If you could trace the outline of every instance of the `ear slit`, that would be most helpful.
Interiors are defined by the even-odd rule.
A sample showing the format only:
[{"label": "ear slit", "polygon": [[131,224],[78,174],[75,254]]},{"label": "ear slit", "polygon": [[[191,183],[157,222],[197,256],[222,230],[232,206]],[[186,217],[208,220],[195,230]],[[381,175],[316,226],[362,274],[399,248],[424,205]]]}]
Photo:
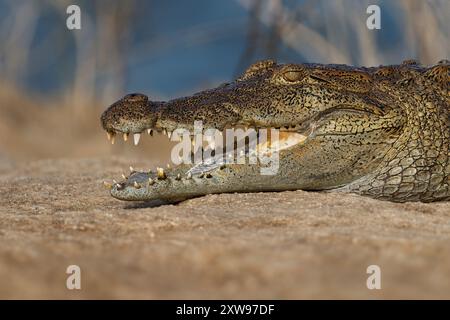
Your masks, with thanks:
[{"label": "ear slit", "polygon": [[325,83],[329,83],[329,81],[319,77],[313,75],[309,75],[310,78],[317,81]]}]

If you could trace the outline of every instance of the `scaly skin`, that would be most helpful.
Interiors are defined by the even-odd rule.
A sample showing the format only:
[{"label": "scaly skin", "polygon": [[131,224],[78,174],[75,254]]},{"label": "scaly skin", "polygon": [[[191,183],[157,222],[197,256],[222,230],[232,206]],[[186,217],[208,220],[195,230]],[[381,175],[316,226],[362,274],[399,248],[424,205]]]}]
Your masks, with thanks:
[{"label": "scaly skin", "polygon": [[101,118],[103,127],[111,137],[118,133],[139,133],[147,129],[172,131],[178,128],[192,129],[195,120],[202,120],[204,128],[215,128],[219,130],[230,127],[281,128],[281,134],[299,133],[308,136],[306,140],[281,151],[279,155],[279,169],[277,175],[261,175],[258,164],[226,164],[205,173],[198,173],[191,176],[186,174],[191,166],[183,165],[158,173],[134,172],[123,181],[110,187],[112,196],[124,200],[161,200],[178,201],[211,193],[297,190],[329,190],[339,192],[349,192],[392,201],[450,201],[450,163],[449,159],[450,127],[449,62],[445,60],[431,67],[424,67],[413,61],[405,61],[401,65],[360,68],[338,65],[300,64],[277,64],[272,61],[262,61],[253,65],[238,79],[231,83],[187,97],[164,102],[151,102],[145,95],[137,94],[127,95],[104,112]]}]

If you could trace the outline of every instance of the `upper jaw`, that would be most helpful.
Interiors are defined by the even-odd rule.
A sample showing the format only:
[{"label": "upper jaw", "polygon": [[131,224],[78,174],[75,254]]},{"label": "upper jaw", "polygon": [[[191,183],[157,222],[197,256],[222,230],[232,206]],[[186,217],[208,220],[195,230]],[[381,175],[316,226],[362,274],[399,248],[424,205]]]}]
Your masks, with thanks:
[{"label": "upper jaw", "polygon": [[265,123],[258,119],[249,118],[240,114],[231,101],[212,104],[208,104],[203,100],[197,100],[196,96],[181,98],[164,102],[156,102],[149,100],[147,96],[140,94],[132,94],[124,97],[113,104],[102,114],[101,118],[102,126],[107,133],[110,140],[114,143],[114,138],[118,133],[126,141],[130,134],[134,135],[134,141],[136,145],[139,142],[141,133],[147,132],[151,134],[155,131],[167,133],[170,138],[172,132],[177,129],[187,129],[192,137],[194,134],[194,129],[195,121],[200,120],[203,129],[215,129],[224,133],[225,129],[234,129],[238,128],[245,129],[251,128],[255,130],[275,128],[282,132],[299,133],[304,134],[306,129],[304,124],[286,123],[287,124],[279,123],[275,125],[270,122]]}]

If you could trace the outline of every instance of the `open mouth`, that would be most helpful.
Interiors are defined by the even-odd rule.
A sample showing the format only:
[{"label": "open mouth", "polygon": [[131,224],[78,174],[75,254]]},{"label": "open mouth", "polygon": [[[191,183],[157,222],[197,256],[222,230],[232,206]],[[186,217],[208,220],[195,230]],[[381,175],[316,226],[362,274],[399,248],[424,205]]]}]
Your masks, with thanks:
[{"label": "open mouth", "polygon": [[[107,138],[113,145],[117,136],[121,137],[126,142],[132,138],[134,145],[138,145],[143,135],[151,137],[158,135],[166,136],[170,141],[181,143],[183,139],[189,139],[189,156],[173,160],[174,165],[167,164],[168,169],[156,168],[155,172],[137,172],[130,166],[130,176],[122,175],[122,181],[113,180],[113,183],[103,182],[108,189],[124,190],[127,186],[137,189],[145,186],[149,187],[159,180],[164,180],[171,176],[176,180],[209,177],[209,172],[219,168],[222,169],[229,164],[242,163],[242,158],[248,158],[253,155],[260,157],[267,157],[293,147],[304,144],[310,134],[296,132],[299,128],[295,126],[278,128],[254,128],[243,126],[235,126],[213,131],[209,136],[201,136],[203,131],[189,130],[184,129],[185,135],[181,136],[177,130],[170,131],[163,128],[148,128],[138,133],[132,133],[116,131],[107,131]],[[202,154],[200,163],[196,162],[198,152]],[[180,163],[190,165],[181,168]],[[206,153],[210,158],[205,157]]]},{"label": "open mouth", "polygon": [[[228,130],[235,130],[233,131],[242,130],[246,132],[249,130],[254,130],[259,138],[259,136],[261,131],[264,130],[272,132],[275,130],[280,132],[280,138],[284,140],[289,138],[298,137],[299,139],[301,134],[299,132],[302,128],[297,125],[295,126],[254,128],[247,126],[236,125],[238,126],[227,126],[222,129],[214,129],[218,132],[225,137],[224,132]],[[172,135],[175,130],[168,130],[165,128],[148,128],[140,132],[135,133],[125,132],[118,130],[111,129],[107,131],[107,138],[113,145],[117,136],[121,136],[126,143],[129,139],[131,134],[133,138],[134,145],[138,145],[143,134],[146,133],[150,136],[154,136],[154,133],[162,134],[166,136],[171,140]],[[195,133],[189,130],[189,134],[193,140]]]},{"label": "open mouth", "polygon": [[[237,126],[215,131],[224,139],[216,145],[227,146],[227,137],[231,136],[233,139],[239,136],[232,132],[243,131],[243,137],[251,137],[253,133],[258,142],[256,148],[259,150],[274,148],[278,150],[283,150],[303,142],[307,139],[307,135],[295,131],[295,127],[277,128],[257,128],[255,129],[242,126]],[[130,135],[132,135],[134,145],[138,145],[144,132],[130,134],[117,131],[113,132],[109,132],[107,132],[107,138],[113,145],[117,135],[121,136],[126,143],[129,139]],[[149,129],[151,128],[145,130],[149,137],[153,137],[155,133],[166,136],[170,140],[172,139],[173,131],[169,131],[165,129]],[[195,133],[189,130],[189,135],[193,149],[197,149],[196,142]],[[215,149],[215,144],[209,143],[198,146],[203,148],[208,147]],[[233,133],[231,134],[225,133],[229,130]],[[239,144],[239,141],[234,141],[235,144]],[[250,143],[246,141],[247,148]],[[213,132],[212,136],[217,136]]]}]

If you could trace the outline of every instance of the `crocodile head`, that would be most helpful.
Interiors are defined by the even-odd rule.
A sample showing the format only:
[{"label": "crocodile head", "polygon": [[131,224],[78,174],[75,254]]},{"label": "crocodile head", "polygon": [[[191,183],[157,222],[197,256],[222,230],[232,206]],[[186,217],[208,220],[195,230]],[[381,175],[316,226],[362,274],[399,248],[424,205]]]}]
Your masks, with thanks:
[{"label": "crocodile head", "polygon": [[[177,129],[189,129],[193,139],[194,121],[201,121],[204,129],[215,129],[222,132],[234,128],[253,128],[257,134],[264,130],[277,130],[277,170],[272,174],[262,174],[261,169],[264,165],[259,159],[254,163],[219,163],[215,165],[198,164],[194,165],[184,164],[165,170],[159,168],[154,172],[133,172],[122,181],[111,186],[112,197],[124,200],[149,200],[158,199],[177,201],[210,193],[297,190],[327,190],[332,189],[358,191],[363,189],[372,196],[384,197],[383,189],[387,182],[384,178],[381,193],[372,185],[386,165],[396,159],[398,152],[408,146],[411,133],[409,110],[405,106],[405,102],[410,94],[407,81],[408,75],[421,74],[426,71],[407,65],[396,68],[357,68],[340,65],[298,64],[277,64],[271,60],[259,62],[251,66],[241,77],[230,83],[186,97],[163,102],[152,102],[144,94],[130,94],[110,106],[101,116],[102,125],[112,141],[118,133],[126,139],[131,133],[137,145],[143,132],[163,132],[170,136]],[[400,200],[409,198],[397,190],[398,198],[392,192],[387,198]],[[448,117],[440,124],[447,132],[448,143]],[[442,152],[448,156],[448,148]]]}]

